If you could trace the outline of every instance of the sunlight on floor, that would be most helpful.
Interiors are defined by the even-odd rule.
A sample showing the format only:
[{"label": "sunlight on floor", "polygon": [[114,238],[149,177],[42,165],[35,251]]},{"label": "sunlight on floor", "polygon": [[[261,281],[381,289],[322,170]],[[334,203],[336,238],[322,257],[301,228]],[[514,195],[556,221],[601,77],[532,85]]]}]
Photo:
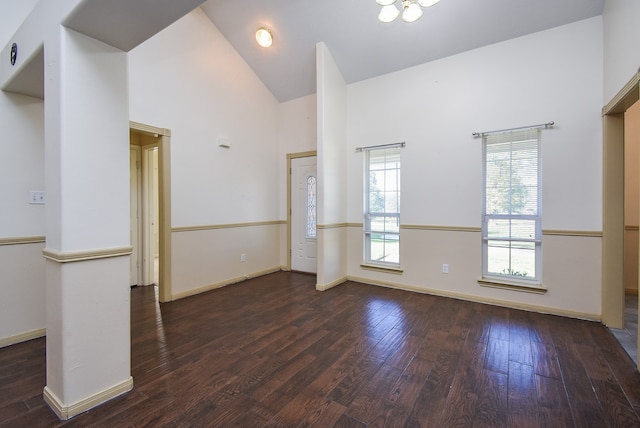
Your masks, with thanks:
[{"label": "sunlight on floor", "polygon": [[638,361],[637,345],[638,331],[638,296],[627,294],[625,297],[624,329],[618,329],[610,328],[611,331],[623,347],[628,354],[637,365]]},{"label": "sunlight on floor", "polygon": [[154,278],[153,282],[155,285],[159,285],[159,259],[160,258],[156,257],[154,259]]}]

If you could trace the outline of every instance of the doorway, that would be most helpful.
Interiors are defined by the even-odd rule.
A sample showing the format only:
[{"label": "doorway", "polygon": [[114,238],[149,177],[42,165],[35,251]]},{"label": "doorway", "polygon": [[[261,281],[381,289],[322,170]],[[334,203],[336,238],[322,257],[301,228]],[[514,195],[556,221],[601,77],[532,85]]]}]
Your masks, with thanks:
[{"label": "doorway", "polygon": [[131,183],[131,244],[133,248],[131,266],[131,284],[148,285],[154,284],[158,286],[158,301],[163,302],[172,301],[171,282],[171,260],[170,151],[170,130],[137,123],[130,121]]},{"label": "doorway", "polygon": [[131,274],[130,285],[158,285],[159,279],[158,202],[158,146],[157,137],[151,137],[131,130],[130,134],[131,172],[131,238],[132,252],[130,264],[130,270]]},{"label": "doorway", "polygon": [[[603,129],[604,133],[603,156],[603,229],[602,248],[603,254],[602,273],[602,322],[609,327],[623,330],[625,322],[625,193],[625,144],[625,132],[628,112],[640,97],[640,72],[603,108]],[[638,332],[635,336],[636,353],[638,349]],[[635,165],[640,167],[640,160],[636,160]]]},{"label": "doorway", "polygon": [[288,266],[290,270],[315,274],[317,270],[317,245],[316,224],[317,157],[315,151],[287,155],[288,177],[288,209],[289,213],[288,230]]}]

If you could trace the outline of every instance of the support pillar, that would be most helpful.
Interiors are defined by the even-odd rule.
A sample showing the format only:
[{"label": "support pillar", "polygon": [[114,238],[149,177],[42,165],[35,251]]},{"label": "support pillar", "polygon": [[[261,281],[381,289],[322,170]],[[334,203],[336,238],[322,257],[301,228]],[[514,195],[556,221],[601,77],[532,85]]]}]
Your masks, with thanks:
[{"label": "support pillar", "polygon": [[44,399],[61,419],[67,419],[132,389],[130,353],[130,296],[129,279],[130,229],[129,206],[129,152],[127,58],[126,53],[96,40],[60,26],[45,41],[45,180],[46,202],[46,247],[43,253],[46,260],[47,383],[44,392]]}]

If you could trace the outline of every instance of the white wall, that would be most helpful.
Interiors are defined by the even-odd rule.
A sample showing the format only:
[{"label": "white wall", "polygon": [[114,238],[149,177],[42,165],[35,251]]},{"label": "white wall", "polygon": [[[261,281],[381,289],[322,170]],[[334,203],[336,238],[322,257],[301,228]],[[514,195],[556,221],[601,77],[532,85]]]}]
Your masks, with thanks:
[{"label": "white wall", "polygon": [[127,101],[127,55],[121,51],[94,39],[71,30],[63,30],[62,42],[57,41],[60,35],[56,34],[52,44],[62,43],[59,54],[52,45],[45,52],[45,58],[53,63],[66,63],[58,69],[52,65],[47,68],[47,80],[55,83],[45,87],[46,144],[45,148],[47,189],[50,197],[46,208],[47,226],[47,249],[70,252],[106,248],[121,248],[130,245],[129,172],[129,138]]},{"label": "white wall", "polygon": [[9,42],[10,38],[18,28],[38,1],[39,0],[2,0],[3,12],[0,16],[0,43],[3,46]]},{"label": "white wall", "polygon": [[317,287],[323,289],[338,284],[346,278],[346,254],[347,247],[346,226],[346,164],[345,155],[347,131],[347,86],[339,69],[333,59],[330,52],[324,43],[318,43],[316,47],[318,122],[318,210],[317,214],[318,228],[318,260]]},{"label": "white wall", "polygon": [[[44,125],[42,100],[0,91],[0,124],[3,134],[0,146],[0,174],[4,177],[0,181],[0,238],[5,237],[44,235],[44,205],[28,205],[28,190],[44,190]],[[3,2],[3,12],[0,17],[0,45],[5,46],[35,4],[36,0],[25,1],[19,0],[10,0],[6,6]]]},{"label": "white wall", "polygon": [[345,171],[346,163],[344,157],[346,146],[347,118],[346,104],[347,98],[347,86],[327,47],[321,42],[317,47],[318,109],[318,145],[319,157],[318,166],[319,170],[318,209],[318,224],[332,224],[346,221],[346,212]]},{"label": "white wall", "polygon": [[[280,143],[281,158],[289,153],[294,153],[310,151],[317,149],[317,98],[315,94],[306,96],[279,104],[278,123],[278,139]],[[283,162],[287,159],[279,159]],[[286,214],[283,208],[282,214]]]},{"label": "white wall", "polygon": [[44,335],[45,323],[45,275],[44,261],[42,254],[44,243],[9,245],[0,245],[0,270],[2,274],[0,281],[0,332],[0,347],[27,340]]},{"label": "white wall", "polygon": [[[288,176],[287,169],[287,154],[301,153],[317,150],[317,94],[313,94],[279,104],[278,122],[279,160],[279,188],[281,204],[280,209],[280,219],[287,219],[286,205]],[[287,235],[286,224],[281,227],[281,235],[280,262],[281,266],[287,266],[288,259],[287,254]]]},{"label": "white wall", "polygon": [[[0,91],[0,129],[4,130],[0,143],[0,240],[6,242],[26,237],[43,237],[45,228],[44,205],[28,205],[28,191],[33,190],[44,190],[44,109],[42,100]],[[0,245],[0,326],[0,343],[10,343],[18,336],[26,334],[23,338],[41,334],[45,326],[44,287],[44,262],[42,255],[43,243]],[[8,44],[12,36],[36,3],[36,0],[6,0],[0,15],[0,47]]]},{"label": "white wall", "polygon": [[[130,120],[170,129],[172,133],[171,157],[172,191],[172,226],[184,226],[271,220],[279,219],[279,201],[271,185],[277,180],[277,101],[214,26],[199,8],[130,52]],[[219,148],[217,142],[220,136],[228,138],[232,147],[228,149]]]},{"label": "white wall", "polygon": [[[480,232],[454,230],[458,228],[481,228],[481,140],[472,138],[472,132],[501,129],[555,121],[558,126],[542,132],[543,230],[600,232],[602,228],[601,184],[602,180],[601,130],[602,56],[602,18],[597,17],[468,52],[351,85],[348,89],[348,223],[362,223],[362,156],[353,150],[360,146],[406,141],[407,145],[402,151],[402,225],[419,225],[423,230],[402,229],[401,263],[405,271],[402,276],[365,272],[359,266],[362,256],[361,229],[349,228],[349,277],[397,283],[406,287],[521,305],[552,308],[596,318],[600,313],[600,238],[545,236],[543,244],[543,284],[550,289],[544,296],[481,287],[475,282],[480,276]],[[449,263],[451,272],[448,276],[441,273],[441,263]],[[434,227],[443,227],[445,232],[433,231]],[[571,257],[561,257],[568,250]]]},{"label": "white wall", "polygon": [[278,160],[279,164],[278,168],[279,178],[278,178],[280,197],[279,218],[283,219],[287,218],[286,207],[287,178],[286,159],[287,154],[299,153],[313,151],[317,150],[317,107],[316,94],[306,96],[281,103],[278,108],[278,123],[277,127],[278,133],[279,151]]},{"label": "white wall", "polygon": [[45,205],[29,205],[28,200],[29,190],[44,190],[44,122],[43,103],[41,99],[34,98],[6,92],[0,92],[0,125],[4,131],[0,147],[0,174],[3,178],[0,182],[0,237],[37,236],[44,236]]},{"label": "white wall", "polygon": [[404,141],[408,144],[402,152],[402,224],[479,226],[481,202],[481,139],[472,138],[472,132],[523,126],[555,120],[557,126],[542,134],[543,172],[543,228],[552,229],[600,230],[602,221],[599,207],[601,196],[601,130],[599,90],[602,84],[602,65],[601,20],[598,17],[479,49],[355,84],[349,85],[349,202],[349,222],[362,221],[362,164],[361,155],[354,152],[355,147]]},{"label": "white wall", "polygon": [[640,69],[640,50],[637,45],[640,38],[640,3],[636,0],[606,0],[603,14],[604,28],[604,99],[602,105],[607,104]]},{"label": "white wall", "polygon": [[[171,130],[171,183],[172,227],[187,228],[280,221],[284,202],[280,190],[280,154],[277,130],[279,106],[277,101],[199,7],[174,24],[129,53],[130,103],[130,120]],[[235,235],[224,234],[225,240],[216,239],[217,234],[206,231],[173,233],[187,234],[173,240],[173,258],[177,261],[194,255],[207,261],[197,267],[203,271],[192,277],[182,269],[173,269],[173,288],[182,293],[253,273],[247,271],[247,265],[240,262],[240,250],[246,254],[247,260],[261,260],[253,269],[261,271],[280,266],[279,239],[271,243],[272,227],[266,226],[252,232],[259,235],[248,236],[238,227]],[[228,138],[231,149],[218,148],[218,137]],[[231,252],[223,261],[217,254],[226,248]],[[262,243],[268,238],[269,246],[265,249]],[[264,251],[270,252],[264,259]]]}]

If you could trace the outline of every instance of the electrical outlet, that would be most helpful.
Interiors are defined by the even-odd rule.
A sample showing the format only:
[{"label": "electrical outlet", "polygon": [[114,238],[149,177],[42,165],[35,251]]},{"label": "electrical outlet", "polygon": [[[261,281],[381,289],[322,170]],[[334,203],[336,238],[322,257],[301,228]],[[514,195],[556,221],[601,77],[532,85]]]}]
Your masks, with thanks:
[{"label": "electrical outlet", "polygon": [[443,264],[442,267],[442,273],[444,274],[448,274],[449,272],[449,265],[447,264]]},{"label": "electrical outlet", "polygon": [[246,262],[246,254],[244,253],[243,252],[240,256],[240,261],[242,262]]}]

